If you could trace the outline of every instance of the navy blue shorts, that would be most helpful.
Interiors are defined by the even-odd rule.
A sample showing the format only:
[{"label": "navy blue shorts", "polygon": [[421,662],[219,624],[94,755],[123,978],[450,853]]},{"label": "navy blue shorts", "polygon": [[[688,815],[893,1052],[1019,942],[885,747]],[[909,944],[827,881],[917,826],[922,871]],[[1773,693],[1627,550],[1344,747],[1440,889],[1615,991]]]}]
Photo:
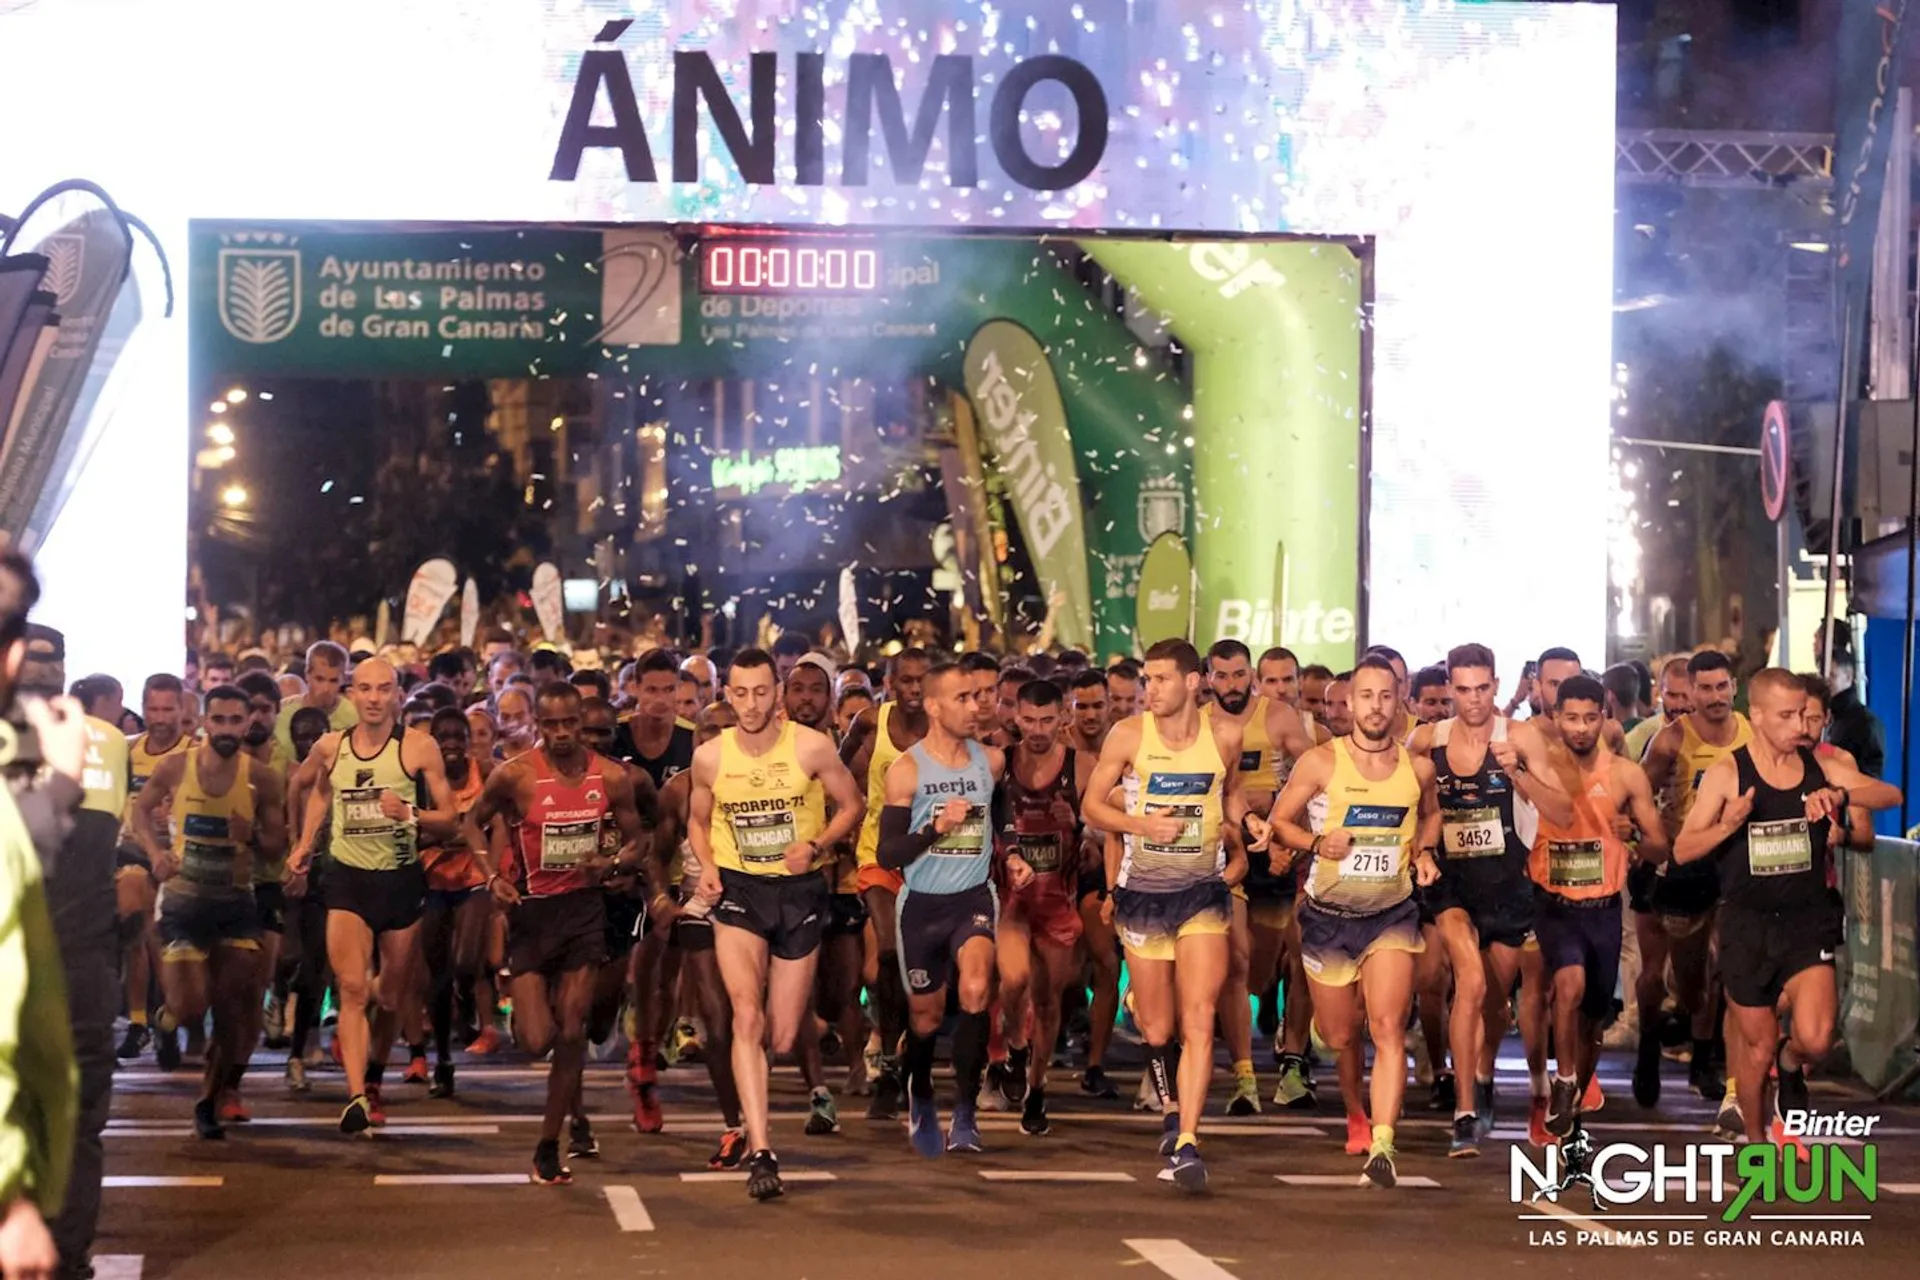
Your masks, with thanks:
[{"label": "navy blue shorts", "polygon": [[1549,979],[1559,970],[1578,967],[1585,971],[1585,988],[1581,1006],[1582,1014],[1593,1021],[1602,1021],[1613,1013],[1622,947],[1622,919],[1620,894],[1592,900],[1572,900],[1542,890],[1536,895],[1535,930]]},{"label": "navy blue shorts", "polygon": [[991,883],[956,893],[936,894],[903,890],[896,902],[896,932],[899,962],[909,994],[923,995],[946,987],[951,980],[959,950],[974,938],[994,939],[999,909],[997,895]]}]

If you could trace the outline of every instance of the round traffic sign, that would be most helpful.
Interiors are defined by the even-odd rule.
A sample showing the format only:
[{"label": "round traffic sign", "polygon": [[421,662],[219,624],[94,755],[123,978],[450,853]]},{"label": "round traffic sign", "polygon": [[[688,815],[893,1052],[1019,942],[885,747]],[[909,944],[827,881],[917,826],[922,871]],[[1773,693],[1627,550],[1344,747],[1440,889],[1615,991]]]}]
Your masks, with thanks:
[{"label": "round traffic sign", "polygon": [[1776,400],[1768,404],[1763,415],[1760,445],[1760,486],[1764,509],[1769,520],[1778,521],[1785,515],[1790,485],[1789,415],[1786,402]]}]

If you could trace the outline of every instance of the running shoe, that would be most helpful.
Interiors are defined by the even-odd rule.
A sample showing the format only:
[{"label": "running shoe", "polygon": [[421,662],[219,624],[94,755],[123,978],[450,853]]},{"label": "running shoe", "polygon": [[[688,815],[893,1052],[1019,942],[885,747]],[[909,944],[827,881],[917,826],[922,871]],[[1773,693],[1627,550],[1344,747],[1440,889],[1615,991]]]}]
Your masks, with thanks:
[{"label": "running shoe", "polygon": [[572,1179],[571,1170],[561,1161],[558,1139],[543,1139],[537,1144],[530,1172],[530,1180],[533,1184],[550,1186],[571,1184]]},{"label": "running shoe", "polygon": [[178,1030],[157,1027],[152,1029],[152,1042],[154,1050],[156,1066],[161,1070],[167,1072],[177,1071],[181,1067],[182,1057]]},{"label": "running shoe", "polygon": [[948,1152],[981,1153],[984,1149],[973,1104],[957,1102],[954,1107],[947,1137],[947,1148]]},{"label": "running shoe", "polygon": [[1226,1105],[1226,1114],[1230,1116],[1252,1116],[1260,1113],[1260,1102],[1257,1078],[1250,1075],[1242,1077],[1236,1077],[1232,1093]]},{"label": "running shoe", "polygon": [[311,1087],[307,1077],[306,1063],[297,1058],[291,1058],[286,1062],[285,1081],[288,1092],[299,1093],[309,1092]]},{"label": "running shoe", "polygon": [[367,1087],[365,1097],[370,1123],[376,1128],[385,1126],[387,1122],[387,1115],[384,1110],[381,1085],[369,1083]]},{"label": "running shoe", "polygon": [[1203,1191],[1207,1188],[1207,1171],[1194,1142],[1180,1144],[1169,1158],[1168,1166],[1159,1174],[1160,1180],[1171,1182],[1180,1190],[1195,1193]]},{"label": "running shoe", "polygon": [[1605,1104],[1605,1096],[1596,1072],[1590,1079],[1583,1093],[1580,1108],[1582,1114],[1592,1114],[1601,1111]]},{"label": "running shoe", "polygon": [[709,1168],[715,1170],[730,1170],[738,1168],[747,1154],[746,1136],[742,1128],[729,1128],[724,1130],[715,1153],[709,1158]]},{"label": "running shoe", "polygon": [[428,1060],[424,1055],[411,1057],[402,1078],[403,1083],[412,1085],[427,1084],[430,1079],[430,1070]]},{"label": "running shoe", "polygon": [[263,1046],[271,1050],[281,1050],[287,1047],[289,1030],[287,1016],[287,1005],[284,997],[274,991],[269,996],[265,1007],[263,1025]]},{"label": "running shoe", "polygon": [[343,1110],[339,1123],[339,1131],[350,1136],[369,1132],[372,1126],[367,1099],[364,1095],[355,1095]]},{"label": "running shoe", "polygon": [[1428,1110],[1441,1113],[1453,1112],[1457,1104],[1457,1089],[1454,1075],[1450,1072],[1440,1072],[1435,1075],[1432,1082],[1428,1104]]},{"label": "running shoe", "polygon": [[1082,1093],[1099,1099],[1117,1099],[1121,1096],[1118,1089],[1111,1081],[1101,1066],[1095,1065],[1087,1068],[1081,1077],[1080,1088]]},{"label": "running shoe", "polygon": [[637,1133],[652,1134],[663,1132],[664,1118],[657,1091],[657,1073],[651,1061],[638,1060],[630,1063],[626,1072],[626,1084],[632,1100],[632,1123]]},{"label": "running shoe", "polygon": [[1730,1142],[1744,1142],[1746,1133],[1743,1113],[1739,1101],[1733,1096],[1729,1095],[1722,1098],[1712,1128],[1715,1133]]},{"label": "running shoe", "polygon": [[891,1120],[898,1117],[904,1091],[897,1061],[883,1056],[879,1061],[879,1067],[874,1076],[875,1082],[873,1095],[867,1111],[867,1118],[871,1120]]},{"label": "running shoe", "polygon": [[465,1050],[468,1054],[478,1056],[488,1056],[499,1052],[503,1047],[503,1040],[496,1027],[490,1024],[481,1028],[476,1038],[467,1044]]},{"label": "running shoe", "polygon": [[1315,1093],[1306,1075],[1306,1063],[1300,1055],[1284,1053],[1278,1057],[1279,1077],[1273,1099],[1275,1105],[1284,1109],[1311,1110],[1318,1104]]},{"label": "running shoe", "polygon": [[1802,1164],[1811,1159],[1811,1154],[1805,1143],[1797,1136],[1789,1136],[1786,1132],[1783,1120],[1777,1116],[1769,1123],[1768,1140],[1785,1155],[1790,1149]]},{"label": "running shoe", "polygon": [[1152,1112],[1161,1111],[1163,1106],[1150,1071],[1143,1071],[1140,1080],[1132,1106],[1135,1111]]},{"label": "running shoe", "polygon": [[1531,1097],[1529,1105],[1528,1130],[1528,1140],[1533,1146],[1543,1149],[1553,1144],[1553,1138],[1546,1126],[1548,1099],[1544,1097]]},{"label": "running shoe", "polygon": [[1020,1049],[1009,1048],[1002,1093],[1012,1109],[1023,1105],[1029,1085],[1030,1071],[1033,1048],[1029,1045]]},{"label": "running shoe", "polygon": [[1689,1084],[1702,1097],[1710,1101],[1719,1102],[1726,1096],[1726,1083],[1724,1071],[1714,1053],[1704,1050],[1697,1042],[1689,1066]]},{"label": "running shoe", "polygon": [[940,1132],[936,1106],[932,1097],[918,1097],[910,1080],[908,1086],[909,1137],[914,1149],[924,1158],[936,1158],[943,1153],[944,1146]]},{"label": "running shoe", "polygon": [[1002,1112],[1011,1110],[1014,1104],[1012,1096],[1011,1072],[1007,1062],[995,1062],[988,1065],[978,1104],[981,1109],[991,1112]]},{"label": "running shoe", "polygon": [[756,1201],[766,1201],[783,1195],[784,1187],[779,1174],[777,1158],[769,1149],[754,1152],[747,1163],[748,1171],[747,1187],[749,1196]]},{"label": "running shoe", "polygon": [[237,1089],[228,1088],[220,1094],[218,1105],[218,1114],[220,1122],[224,1125],[246,1124],[251,1122],[252,1116]]},{"label": "running shoe", "polygon": [[1636,1103],[1643,1108],[1652,1108],[1659,1103],[1661,1092],[1660,1064],[1661,1060],[1661,1048],[1657,1032],[1644,1028],[1639,1039],[1632,1079],[1632,1089]]},{"label": "running shoe", "polygon": [[1474,1087],[1475,1114],[1478,1126],[1478,1137],[1482,1142],[1489,1138],[1496,1124],[1495,1115],[1496,1099],[1495,1082],[1490,1079],[1483,1081],[1476,1080]]},{"label": "running shoe", "polygon": [[224,1140],[225,1132],[217,1112],[217,1104],[214,1098],[204,1098],[196,1101],[193,1111],[195,1134],[203,1140]]},{"label": "running shoe", "polygon": [[674,1024],[662,1053],[668,1065],[696,1064],[701,1061],[703,1049],[696,1027],[690,1021],[682,1020]]},{"label": "running shoe", "polygon": [[849,1063],[847,1080],[841,1092],[851,1097],[866,1097],[872,1094],[872,1083],[864,1057],[856,1057]]},{"label": "running shoe", "polygon": [[1347,1118],[1347,1133],[1344,1152],[1349,1155],[1366,1155],[1371,1147],[1371,1124],[1369,1118],[1363,1113],[1348,1113]]},{"label": "running shoe", "polygon": [[434,1068],[432,1082],[429,1087],[428,1094],[430,1098],[452,1098],[455,1094],[455,1065],[451,1062],[440,1062]]},{"label": "running shoe", "polygon": [[1452,1133],[1448,1154],[1450,1158],[1474,1158],[1480,1155],[1479,1143],[1480,1137],[1478,1119],[1472,1114],[1455,1116],[1452,1127]]},{"label": "running shoe", "polygon": [[1043,1088],[1029,1088],[1024,1100],[1020,1125],[1023,1132],[1032,1137],[1045,1136],[1051,1131],[1045,1103],[1045,1092]]},{"label": "running shoe", "polygon": [[810,1099],[810,1109],[804,1132],[810,1136],[826,1136],[839,1133],[841,1129],[834,1100],[830,1091],[823,1087],[813,1090]]},{"label": "running shoe", "polygon": [[116,1050],[116,1059],[123,1061],[137,1059],[153,1041],[150,1029],[146,1024],[129,1023],[122,1040]]},{"label": "running shoe", "polygon": [[1577,1082],[1556,1076],[1552,1081],[1545,1126],[1547,1133],[1556,1138],[1562,1138],[1572,1131],[1578,1112],[1579,1093]]},{"label": "running shoe", "polygon": [[568,1151],[569,1157],[586,1159],[597,1158],[600,1153],[600,1147],[587,1116],[575,1116],[570,1120]]},{"label": "running shoe", "polygon": [[1163,1130],[1158,1149],[1160,1156],[1167,1158],[1172,1157],[1177,1147],[1180,1130],[1180,1117],[1177,1111],[1163,1114]]},{"label": "running shoe", "polygon": [[1393,1143],[1384,1139],[1371,1142],[1362,1174],[1361,1185],[1370,1185],[1383,1189],[1391,1189],[1397,1184],[1397,1173],[1395,1165],[1395,1149]]},{"label": "running shoe", "polygon": [[1811,1110],[1811,1098],[1804,1067],[1790,1070],[1779,1063],[1779,1053],[1784,1051],[1785,1041],[1776,1055],[1776,1072],[1775,1109],[1776,1116],[1782,1118],[1791,1113]]}]

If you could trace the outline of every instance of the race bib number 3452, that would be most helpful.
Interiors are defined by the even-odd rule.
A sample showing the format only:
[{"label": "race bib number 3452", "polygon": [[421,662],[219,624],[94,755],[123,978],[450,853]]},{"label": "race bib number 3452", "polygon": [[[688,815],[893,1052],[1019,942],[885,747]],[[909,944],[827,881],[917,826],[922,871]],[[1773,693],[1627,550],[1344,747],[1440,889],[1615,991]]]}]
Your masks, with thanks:
[{"label": "race bib number 3452", "polygon": [[1497,856],[1505,852],[1505,837],[1499,810],[1495,806],[1471,809],[1446,811],[1443,815],[1443,842],[1445,853],[1452,858],[1469,858]]}]

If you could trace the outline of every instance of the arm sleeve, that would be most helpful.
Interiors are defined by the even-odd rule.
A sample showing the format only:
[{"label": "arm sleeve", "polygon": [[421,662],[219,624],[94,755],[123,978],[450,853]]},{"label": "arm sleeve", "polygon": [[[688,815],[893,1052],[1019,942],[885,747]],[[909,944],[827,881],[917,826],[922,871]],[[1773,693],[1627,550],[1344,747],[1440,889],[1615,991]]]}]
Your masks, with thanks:
[{"label": "arm sleeve", "polygon": [[27,1195],[49,1219],[61,1208],[71,1167],[77,1114],[77,1079],[61,959],[50,921],[40,868],[11,797],[0,794],[0,1206]]},{"label": "arm sleeve", "polygon": [[936,842],[938,837],[932,826],[918,833],[910,832],[911,810],[909,806],[890,806],[883,807],[880,820],[879,840],[877,853],[880,864],[890,870],[902,871]]}]

